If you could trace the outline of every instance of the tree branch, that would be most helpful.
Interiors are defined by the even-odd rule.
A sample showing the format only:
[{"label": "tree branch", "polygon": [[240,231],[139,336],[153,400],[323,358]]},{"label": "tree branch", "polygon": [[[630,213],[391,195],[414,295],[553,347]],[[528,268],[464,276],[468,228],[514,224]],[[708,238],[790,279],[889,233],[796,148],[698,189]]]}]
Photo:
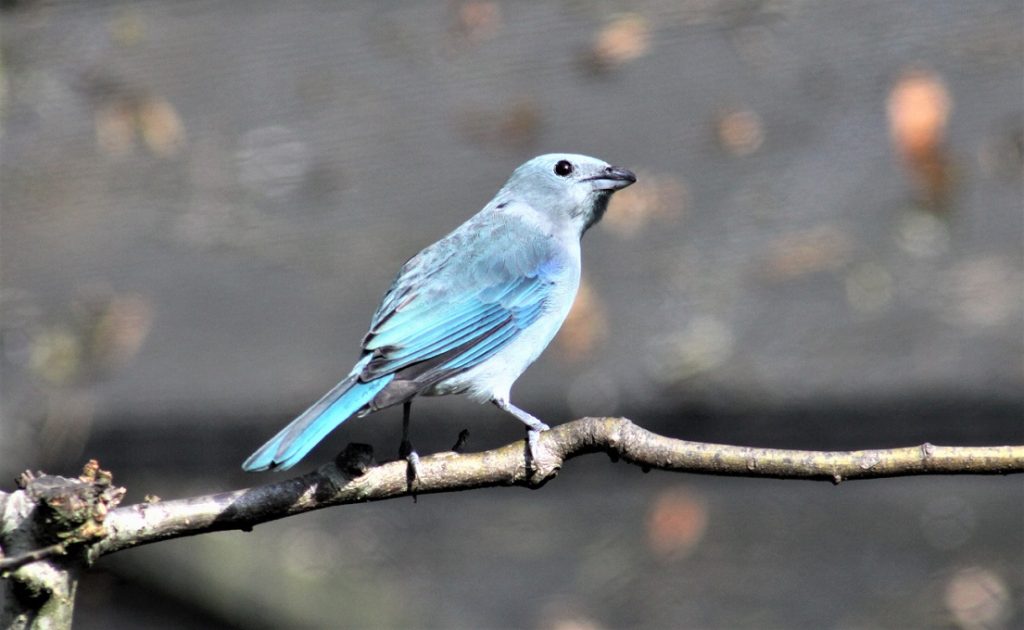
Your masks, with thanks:
[{"label": "tree branch", "polygon": [[156,500],[118,508],[126,490],[113,485],[111,475],[90,460],[80,477],[73,479],[25,472],[18,480],[19,490],[0,494],[0,627],[70,629],[75,591],[83,568],[103,555],[157,541],[224,530],[250,530],[258,524],[329,506],[493,486],[539,487],[555,476],[565,461],[581,455],[601,451],[642,468],[717,475],[833,481],[929,474],[1007,474],[1024,472],[1024,446],[948,447],[927,444],[904,448],[842,452],[826,452],[755,448],[692,442],[663,437],[645,430],[622,418],[583,418],[541,433],[535,462],[527,463],[529,454],[524,440],[480,454],[441,453],[419,459],[419,478],[410,483],[404,459],[377,465],[368,446],[350,444],[336,461],[308,474],[242,490],[164,502]]},{"label": "tree branch", "polygon": [[66,548],[64,543],[55,543],[55,544],[40,548],[11,557],[0,557],[0,574],[20,567],[26,564],[54,556],[63,555],[66,553]]},{"label": "tree branch", "polygon": [[927,444],[903,448],[839,452],[756,448],[692,442],[664,437],[648,431],[623,418],[583,418],[541,433],[536,466],[527,467],[525,442],[520,441],[491,451],[463,454],[448,452],[420,458],[419,477],[410,489],[404,460],[375,465],[367,447],[352,445],[333,462],[305,475],[242,490],[164,502],[149,502],[110,510],[104,522],[105,535],[89,545],[88,559],[156,541],[223,530],[250,530],[253,526],[295,514],[337,505],[495,486],[539,487],[555,476],[565,461],[584,454],[602,451],[647,470],[653,469],[704,474],[785,479],[825,480],[835,483],[847,480],[930,474],[1007,474],[1024,472],[1024,446],[950,447]]}]

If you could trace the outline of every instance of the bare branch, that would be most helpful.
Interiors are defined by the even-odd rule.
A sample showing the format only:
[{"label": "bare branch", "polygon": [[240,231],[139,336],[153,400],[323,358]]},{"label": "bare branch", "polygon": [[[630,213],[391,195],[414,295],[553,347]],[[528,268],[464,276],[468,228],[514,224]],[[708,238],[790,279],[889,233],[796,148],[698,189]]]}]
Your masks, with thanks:
[{"label": "bare branch", "polygon": [[0,556],[0,573],[18,568],[25,564],[58,555],[64,555],[66,552],[65,544],[61,542],[24,553],[11,557],[4,557]]},{"label": "bare branch", "polygon": [[91,561],[105,554],[161,540],[223,530],[250,530],[253,526],[295,514],[337,505],[389,499],[409,495],[447,492],[495,486],[539,487],[556,475],[564,461],[583,454],[602,451],[643,468],[704,474],[787,479],[826,480],[835,483],[847,480],[930,474],[1007,474],[1024,472],[1024,446],[950,447],[927,444],[907,448],[838,452],[754,448],[683,441],[654,434],[623,418],[585,418],[559,426],[541,434],[537,466],[527,466],[525,442],[517,442],[491,451],[463,454],[448,452],[421,458],[416,486],[408,488],[406,463],[398,460],[375,466],[365,453],[352,446],[333,463],[305,475],[243,490],[165,502],[149,502],[111,510],[104,521],[105,535],[88,548]]}]

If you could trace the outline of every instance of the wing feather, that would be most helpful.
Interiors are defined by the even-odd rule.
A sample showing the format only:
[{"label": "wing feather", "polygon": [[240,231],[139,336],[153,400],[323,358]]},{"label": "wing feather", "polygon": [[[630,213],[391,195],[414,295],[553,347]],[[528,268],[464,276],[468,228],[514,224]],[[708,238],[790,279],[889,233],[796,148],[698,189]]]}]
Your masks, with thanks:
[{"label": "wing feather", "polygon": [[[513,220],[502,218],[503,224],[474,226],[470,229],[457,231],[420,253],[405,264],[374,315],[370,329],[363,341],[364,352],[374,354],[359,378],[364,381],[399,372],[414,374],[417,382],[432,384],[444,376],[469,369],[491,357],[540,317],[550,296],[554,275],[560,268],[559,250],[543,235],[533,236],[526,226],[513,224]],[[523,247],[522,239],[532,241]],[[492,214],[490,222],[498,221]]]}]

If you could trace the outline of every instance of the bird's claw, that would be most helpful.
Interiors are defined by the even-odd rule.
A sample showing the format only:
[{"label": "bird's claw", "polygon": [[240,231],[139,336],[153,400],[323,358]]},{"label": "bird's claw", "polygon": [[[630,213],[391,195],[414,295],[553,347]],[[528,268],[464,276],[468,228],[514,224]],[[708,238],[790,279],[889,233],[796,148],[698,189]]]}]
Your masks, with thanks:
[{"label": "bird's claw", "polygon": [[451,449],[451,451],[458,453],[464,448],[467,442],[469,437],[469,433],[468,429],[463,429],[459,434],[455,443]]},{"label": "bird's claw", "polygon": [[527,437],[529,457],[530,461],[527,463],[536,471],[538,468],[538,464],[539,460],[538,455],[540,450],[539,441],[540,432],[549,430],[548,426],[542,423],[536,430],[532,428],[528,430]]},{"label": "bird's claw", "polygon": [[416,451],[412,450],[405,457],[408,467],[407,477],[409,478],[410,483],[419,479],[420,475],[419,465],[420,461],[419,455]]},{"label": "bird's claw", "polygon": [[407,470],[406,474],[408,490],[411,492],[415,483],[420,479],[420,458],[409,440],[403,439],[400,444],[399,453],[399,457],[403,459],[407,462]]}]

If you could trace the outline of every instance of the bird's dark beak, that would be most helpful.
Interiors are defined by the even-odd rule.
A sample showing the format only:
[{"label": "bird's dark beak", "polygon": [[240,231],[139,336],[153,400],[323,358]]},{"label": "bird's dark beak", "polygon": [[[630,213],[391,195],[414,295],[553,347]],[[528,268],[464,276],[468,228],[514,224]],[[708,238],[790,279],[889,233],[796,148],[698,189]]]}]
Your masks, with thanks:
[{"label": "bird's dark beak", "polygon": [[626,187],[636,182],[636,177],[634,173],[626,169],[613,166],[608,166],[596,174],[583,180],[593,182],[595,189],[606,191],[615,191]]}]

